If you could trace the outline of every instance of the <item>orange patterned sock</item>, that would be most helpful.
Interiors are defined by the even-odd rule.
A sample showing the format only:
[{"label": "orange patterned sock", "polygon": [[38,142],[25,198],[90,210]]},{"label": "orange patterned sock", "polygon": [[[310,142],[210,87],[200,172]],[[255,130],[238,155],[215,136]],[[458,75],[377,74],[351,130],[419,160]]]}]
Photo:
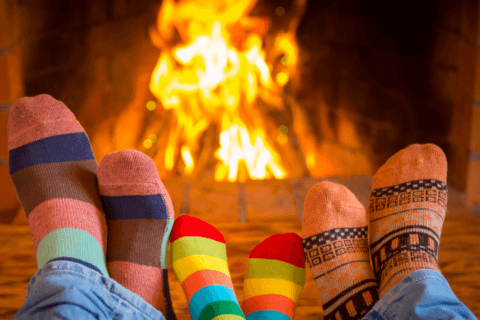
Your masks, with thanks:
[{"label": "orange patterned sock", "polygon": [[366,211],[353,193],[344,186],[325,181],[317,184],[310,189],[305,199],[303,221],[302,226],[304,254],[317,285],[322,299],[325,320],[356,319],[361,319],[369,312],[378,300],[378,283],[371,267],[368,246],[368,229]]},{"label": "orange patterned sock", "polygon": [[437,257],[441,231],[445,217],[447,198],[446,176],[447,172],[447,162],[444,152],[434,144],[414,144],[396,153],[378,170],[373,179],[372,191],[369,203],[369,216],[371,227],[371,242],[370,246],[374,271],[380,285],[379,294],[380,299],[391,289],[406,276],[421,269],[434,269],[440,273]]}]

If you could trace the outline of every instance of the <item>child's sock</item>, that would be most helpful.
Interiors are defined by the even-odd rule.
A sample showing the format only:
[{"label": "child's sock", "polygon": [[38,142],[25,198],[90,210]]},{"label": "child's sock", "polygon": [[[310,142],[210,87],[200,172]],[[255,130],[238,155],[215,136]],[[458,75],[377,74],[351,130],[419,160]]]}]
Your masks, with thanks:
[{"label": "child's sock", "polygon": [[368,248],[368,229],[366,211],[353,193],[344,186],[325,181],[317,184],[310,189],[305,199],[303,224],[302,225],[304,254],[318,287],[322,301],[325,320],[350,319],[362,319],[373,307],[378,300],[378,284],[370,264],[370,258]]},{"label": "child's sock", "polygon": [[174,221],[171,237],[171,255],[170,259],[174,272],[182,286],[188,302],[191,316],[193,320],[209,320],[213,319],[232,320],[246,319],[238,303],[234,290],[228,267],[225,240],[222,234],[213,226],[197,218],[183,214]]},{"label": "child's sock", "polygon": [[98,177],[99,189],[106,214],[109,233],[107,257],[107,267],[112,278],[131,291],[137,294],[154,307],[162,312],[167,320],[175,319],[169,290],[167,259],[168,241],[173,223],[174,215],[173,206],[169,195],[158,175],[157,169],[152,159],[137,150],[124,150],[107,154],[102,160],[98,169]]},{"label": "child's sock", "polygon": [[294,316],[296,303],[302,291],[305,281],[305,264],[303,259],[302,244],[302,239],[294,233],[288,233],[286,234],[277,234],[266,239],[252,250],[249,258],[247,272],[245,279],[244,290],[244,299],[242,305],[247,320],[272,319],[278,319],[293,320]]},{"label": "child's sock", "polygon": [[441,232],[446,213],[447,193],[446,179],[447,171],[447,162],[444,152],[434,144],[414,144],[396,153],[378,170],[373,179],[372,191],[369,204],[369,216],[371,227],[371,242],[370,246],[374,271],[380,285],[379,292],[380,299],[400,281],[409,274],[422,269],[433,269],[441,274],[437,258]]},{"label": "child's sock", "polygon": [[77,262],[101,272],[104,276],[109,277],[105,264],[105,256],[107,240],[107,228],[102,206],[98,193],[96,172],[97,165],[86,133],[71,111],[61,102],[46,94],[33,97],[26,97],[19,100],[11,107],[8,123],[9,169],[17,194],[29,221],[38,267],[42,268],[49,261],[55,259],[63,259]]}]

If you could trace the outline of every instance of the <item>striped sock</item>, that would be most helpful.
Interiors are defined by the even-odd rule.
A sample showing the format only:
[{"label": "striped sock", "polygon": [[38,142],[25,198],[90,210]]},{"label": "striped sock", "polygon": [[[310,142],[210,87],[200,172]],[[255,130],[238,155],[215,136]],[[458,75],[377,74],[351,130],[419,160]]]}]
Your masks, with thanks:
[{"label": "striped sock", "polygon": [[11,107],[8,123],[9,169],[19,199],[24,209],[28,219],[37,260],[38,268],[42,268],[47,262],[61,258],[81,263],[100,272],[108,278],[108,273],[105,264],[105,256],[107,240],[107,228],[102,206],[98,193],[96,172],[97,165],[86,133],[71,111],[61,102],[46,94],[33,97],[26,97],[19,100]]},{"label": "striped sock", "polygon": [[368,233],[367,217],[364,208],[352,192],[342,185],[325,181],[317,184],[310,189],[305,199],[302,228],[303,236],[303,246],[305,255],[321,296],[325,320],[361,319],[370,311],[378,300],[378,284],[370,264],[370,258],[368,250]]},{"label": "striped sock", "polygon": [[444,153],[438,146],[431,144],[414,144],[400,151],[394,155],[378,170],[373,179],[372,191],[369,204],[369,216],[371,227],[371,242],[370,247],[374,271],[380,285],[379,295],[382,299],[396,284],[409,274],[422,269],[433,269],[441,274],[437,258],[441,232],[446,213],[447,195],[446,177],[447,173],[447,161]]},{"label": "striped sock", "polygon": [[247,320],[265,320],[269,319],[288,320],[293,320],[294,316],[296,303],[302,291],[305,281],[305,265],[302,250],[302,238],[294,233],[288,233],[286,234],[277,234],[266,239],[252,250],[249,257],[247,272],[245,279],[244,290],[244,299],[242,305]]},{"label": "striped sock", "polygon": [[142,297],[144,300],[163,313],[167,320],[176,319],[173,309],[169,290],[167,259],[168,241],[173,224],[174,214],[172,202],[168,193],[158,175],[156,166],[151,158],[137,150],[125,150],[107,154],[102,160],[98,169],[98,181],[100,194],[105,210],[109,232],[107,258],[107,267],[112,278],[126,288]]},{"label": "striped sock", "polygon": [[213,226],[197,218],[183,214],[174,221],[171,237],[171,255],[170,259],[174,272],[182,286],[189,305],[192,320],[235,320],[246,319],[238,303],[234,290],[228,267],[227,260],[225,240],[222,234]]}]

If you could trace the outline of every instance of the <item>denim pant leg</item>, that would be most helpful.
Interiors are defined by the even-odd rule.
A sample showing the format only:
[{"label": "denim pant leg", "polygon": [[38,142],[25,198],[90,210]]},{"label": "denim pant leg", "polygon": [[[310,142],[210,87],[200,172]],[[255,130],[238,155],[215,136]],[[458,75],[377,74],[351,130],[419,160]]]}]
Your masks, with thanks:
[{"label": "denim pant leg", "polygon": [[91,319],[140,320],[154,319],[165,320],[164,316],[139,296],[125,288],[112,279],[105,277],[100,273],[86,266],[72,261],[59,260],[46,263],[44,267],[37,271],[30,281],[27,290],[26,302],[12,319],[16,320],[53,319],[77,319],[87,320]]},{"label": "denim pant leg", "polygon": [[362,320],[398,320],[402,319],[409,320],[419,319],[426,320],[478,320],[470,310],[457,298],[444,277],[436,271],[431,269],[424,269],[415,272],[404,278],[382,298]]}]

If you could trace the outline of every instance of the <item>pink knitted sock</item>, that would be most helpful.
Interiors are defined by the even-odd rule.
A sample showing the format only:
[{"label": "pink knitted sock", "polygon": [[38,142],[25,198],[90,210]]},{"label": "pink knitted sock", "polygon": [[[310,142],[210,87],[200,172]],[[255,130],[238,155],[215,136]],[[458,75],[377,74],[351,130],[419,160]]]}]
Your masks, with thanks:
[{"label": "pink knitted sock", "polygon": [[105,261],[107,234],[106,222],[98,192],[96,175],[97,165],[86,133],[71,111],[61,102],[46,94],[33,97],[26,97],[19,100],[11,107],[8,123],[9,169],[18,196],[28,218],[37,259],[38,268],[42,268],[48,261],[63,259],[77,262],[99,271],[108,277]]},{"label": "pink knitted sock", "polygon": [[174,214],[172,202],[168,193],[158,175],[156,166],[151,158],[137,150],[125,150],[107,154],[102,160],[98,169],[98,178],[99,190],[106,214],[109,233],[107,256],[107,267],[112,278],[131,291],[137,294],[153,306],[162,312],[167,320],[176,319],[171,302],[167,270],[167,253],[170,235],[173,224]]}]

